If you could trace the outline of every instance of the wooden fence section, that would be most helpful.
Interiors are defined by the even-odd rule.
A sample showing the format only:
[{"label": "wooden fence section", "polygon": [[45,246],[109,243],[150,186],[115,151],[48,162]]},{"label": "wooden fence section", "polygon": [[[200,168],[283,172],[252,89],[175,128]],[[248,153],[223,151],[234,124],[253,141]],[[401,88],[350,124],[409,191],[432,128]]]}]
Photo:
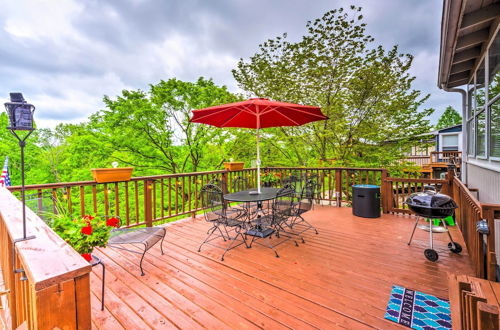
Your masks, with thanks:
[{"label": "wooden fence section", "polygon": [[401,159],[397,162],[399,163],[403,163],[401,162],[405,161],[414,163],[419,166],[423,166],[428,164],[432,161],[430,161],[430,156],[423,156],[409,155],[411,156],[407,156],[403,159]]},{"label": "wooden fence section", "polygon": [[[151,226],[154,222],[163,221],[171,218],[193,214],[202,210],[198,192],[205,183],[221,181],[225,191],[231,192],[236,188],[232,184],[235,178],[240,176],[246,178],[249,186],[256,186],[256,169],[245,169],[240,171],[228,172],[223,170],[217,171],[160,175],[154,176],[136,177],[124,182],[100,183],[93,181],[87,181],[31,185],[26,185],[27,206],[43,217],[44,212],[56,213],[58,207],[63,207],[71,214],[75,216],[82,216],[86,214],[96,214],[120,216],[124,225],[128,227],[144,225]],[[20,185],[7,188],[15,194],[19,194],[21,189]]]},{"label": "wooden fence section", "polygon": [[[1,275],[3,279],[3,286],[0,290],[5,294],[1,296],[1,305],[7,328],[14,329],[24,324],[30,329],[90,329],[91,314],[90,303],[89,276],[92,267],[56,234],[35,214],[27,208],[27,229],[28,235],[36,235],[34,239],[15,243],[22,235],[21,202],[5,189],[0,187],[0,257]],[[24,270],[17,273],[13,270]]]},{"label": "wooden fence section", "polygon": [[433,163],[442,163],[446,164],[451,162],[459,166],[461,162],[462,155],[460,151],[434,151],[427,155],[422,156],[418,155],[411,155],[407,156],[403,159],[401,159],[397,162],[402,163],[403,161],[412,162],[419,166],[424,166]]},{"label": "wooden fence section", "polygon": [[[466,186],[456,177],[453,180],[453,196],[459,207],[456,213],[456,218],[461,230],[470,255],[476,270],[477,276],[483,278],[490,280],[495,280],[496,276],[496,267],[497,263],[495,249],[495,218],[500,219],[500,205],[480,203]],[[476,225],[479,220],[485,220],[488,224],[489,230],[489,234],[485,240],[476,230]]]},{"label": "wooden fence section", "polygon": [[350,168],[328,167],[309,168],[293,167],[276,167],[272,168],[264,168],[263,171],[268,171],[279,175],[279,181],[274,185],[279,186],[292,176],[300,182],[311,179],[315,180],[320,186],[319,199],[324,201],[335,202],[338,207],[345,203],[350,203],[352,199],[352,195],[351,186],[357,184],[369,184],[381,186],[387,176],[387,170],[376,168]]},{"label": "wooden fence section", "polygon": [[390,177],[386,178],[382,187],[382,195],[387,195],[385,209],[392,213],[397,213],[412,214],[405,203],[406,199],[413,193],[423,191],[426,185],[432,185],[436,187],[438,191],[445,193],[449,192],[449,181],[447,180],[430,179],[420,178],[396,178]]},{"label": "wooden fence section", "polygon": [[460,165],[461,164],[461,160],[462,154],[460,151],[434,151],[430,153],[430,163],[444,163],[446,164],[451,163],[456,165]]},{"label": "wooden fence section", "polygon": [[[257,182],[257,171],[254,167],[237,171],[218,171],[172,174],[154,176],[136,177],[127,182],[97,183],[93,181],[87,181],[34,185],[26,185],[26,193],[28,197],[27,205],[38,213],[43,216],[43,212],[57,212],[58,203],[75,216],[81,216],[87,214],[95,214],[120,216],[124,225],[129,227],[143,225],[150,226],[156,222],[182,216],[191,215],[202,210],[199,192],[202,186],[210,182],[219,182],[226,193],[255,187]],[[321,186],[320,199],[334,203],[339,206],[351,202],[351,184],[371,184],[382,185],[383,180],[387,177],[387,171],[383,169],[357,168],[316,168],[284,167],[282,168],[263,168],[262,172],[269,171],[279,175],[279,180],[273,186],[281,186],[288,177],[295,176],[303,183],[306,179],[315,178]],[[20,186],[9,187],[10,191],[18,194],[21,190]],[[239,183],[235,186],[236,178],[243,178]]]}]

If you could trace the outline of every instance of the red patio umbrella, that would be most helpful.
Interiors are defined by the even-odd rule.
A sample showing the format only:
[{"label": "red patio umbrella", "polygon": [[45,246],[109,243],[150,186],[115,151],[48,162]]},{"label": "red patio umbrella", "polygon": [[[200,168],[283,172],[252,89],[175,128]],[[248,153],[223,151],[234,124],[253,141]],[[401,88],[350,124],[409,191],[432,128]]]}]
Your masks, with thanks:
[{"label": "red patio umbrella", "polygon": [[252,98],[248,100],[196,110],[193,110],[193,116],[190,121],[196,123],[202,123],[218,127],[236,127],[257,129],[256,140],[257,138],[257,157],[258,179],[258,193],[260,193],[260,161],[259,138],[259,130],[262,128],[286,126],[299,126],[311,122],[329,119],[321,111],[319,107],[303,105],[274,101],[264,98]]}]

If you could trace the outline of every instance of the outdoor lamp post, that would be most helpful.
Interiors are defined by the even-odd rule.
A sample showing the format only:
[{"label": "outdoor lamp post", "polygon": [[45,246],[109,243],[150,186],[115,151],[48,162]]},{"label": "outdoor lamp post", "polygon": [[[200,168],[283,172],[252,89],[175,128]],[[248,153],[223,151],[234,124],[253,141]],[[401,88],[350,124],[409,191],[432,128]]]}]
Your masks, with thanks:
[{"label": "outdoor lamp post", "polygon": [[[26,102],[23,97],[22,93],[10,93],[10,102],[6,102],[5,106],[9,119],[9,126],[7,127],[19,142],[19,145],[21,149],[21,184],[22,208],[23,230],[23,238],[16,241],[22,241],[34,238],[35,236],[27,237],[26,230],[26,215],[25,194],[24,163],[24,148],[26,144],[26,140],[34,130],[33,114],[35,109],[33,105]],[[26,131],[27,133],[20,136],[16,131]]]}]

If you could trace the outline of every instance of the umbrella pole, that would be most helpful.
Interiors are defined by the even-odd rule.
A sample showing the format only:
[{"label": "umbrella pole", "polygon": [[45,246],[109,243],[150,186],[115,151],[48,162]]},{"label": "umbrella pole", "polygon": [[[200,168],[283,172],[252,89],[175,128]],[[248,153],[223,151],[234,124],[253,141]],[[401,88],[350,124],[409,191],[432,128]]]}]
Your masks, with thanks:
[{"label": "umbrella pole", "polygon": [[257,128],[256,138],[257,150],[257,181],[258,191],[259,195],[261,192],[261,186],[260,169],[260,164],[261,164],[260,160],[260,156],[259,139],[259,128]]}]

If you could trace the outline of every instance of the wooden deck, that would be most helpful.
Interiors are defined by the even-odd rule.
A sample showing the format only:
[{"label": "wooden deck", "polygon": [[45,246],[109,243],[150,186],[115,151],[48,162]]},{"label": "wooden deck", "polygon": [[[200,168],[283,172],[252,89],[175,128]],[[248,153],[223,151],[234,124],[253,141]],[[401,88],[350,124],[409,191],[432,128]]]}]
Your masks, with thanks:
[{"label": "wooden deck", "polygon": [[[247,250],[243,245],[227,253],[224,262],[220,261],[221,250],[206,245],[200,254],[197,249],[210,225],[201,218],[170,224],[164,244],[165,255],[161,255],[158,245],[149,252],[144,263],[146,275],[141,277],[138,267],[139,255],[111,248],[98,250],[96,254],[102,258],[107,267],[105,311],[100,311],[101,268],[95,267],[91,277],[93,326],[100,329],[195,328],[319,328],[323,329],[342,328],[354,329],[363,328],[393,329],[399,326],[383,318],[392,285],[399,285],[447,298],[447,272],[474,275],[466,250],[459,256],[446,251],[446,235],[435,235],[436,250],[441,250],[439,262],[433,263],[424,259],[423,252],[428,242],[428,233],[417,229],[412,247],[406,244],[415,219],[407,216],[384,215],[377,219],[354,218],[350,208],[318,206],[305,217],[321,232],[317,236],[311,231],[305,234],[306,243],[296,247],[291,240],[277,247],[281,258],[276,258],[270,249],[257,245]],[[463,245],[463,239],[455,228],[451,234]]]}]

